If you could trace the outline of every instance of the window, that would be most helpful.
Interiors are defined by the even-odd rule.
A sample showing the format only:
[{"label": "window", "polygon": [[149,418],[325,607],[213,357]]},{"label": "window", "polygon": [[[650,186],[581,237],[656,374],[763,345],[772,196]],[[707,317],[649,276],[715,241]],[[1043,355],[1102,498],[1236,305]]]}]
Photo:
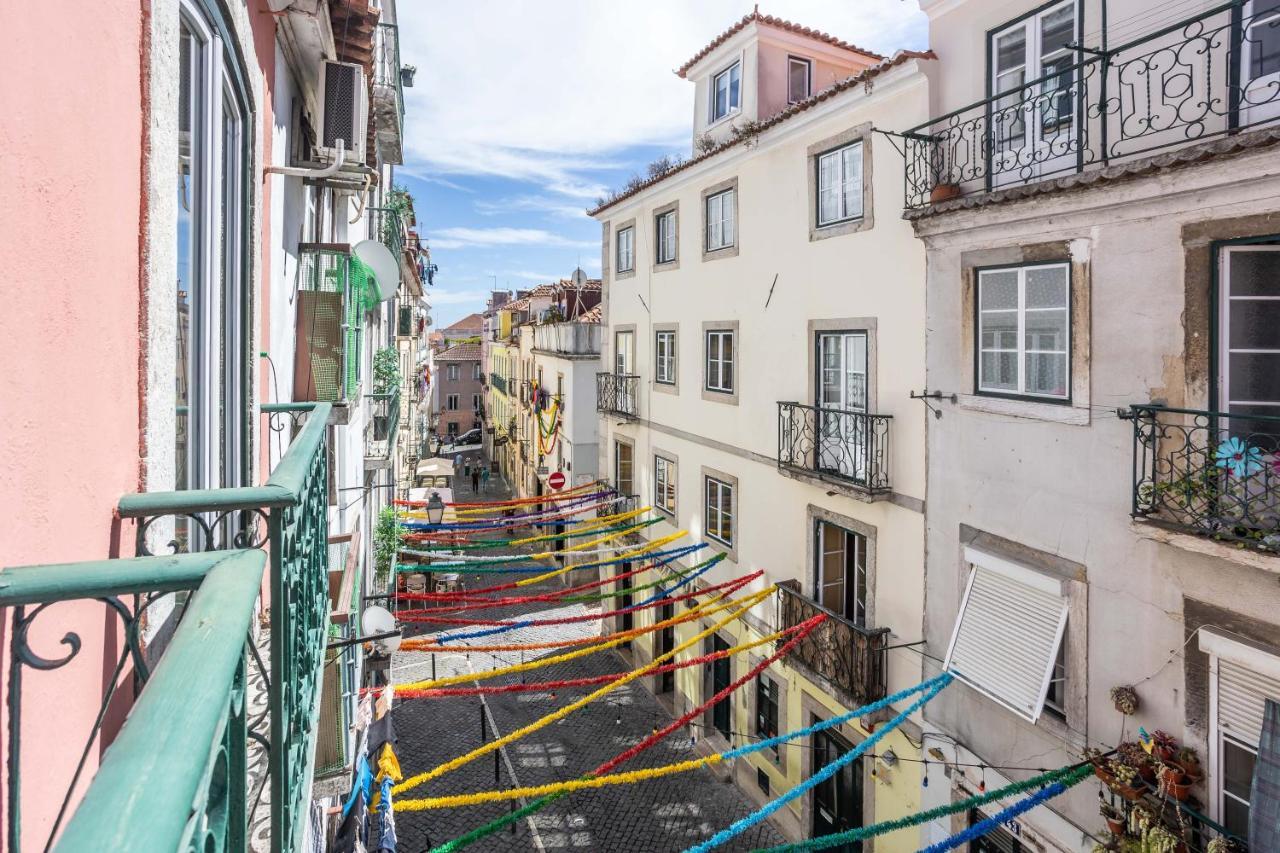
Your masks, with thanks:
[{"label": "window", "polygon": [[977,392],[981,393],[1070,401],[1070,277],[1067,263],[978,270]]},{"label": "window", "polygon": [[677,228],[676,211],[670,210],[659,214],[655,218],[656,250],[656,264],[664,264],[674,262],[677,256]]},{"label": "window", "polygon": [[862,161],[863,145],[861,141],[824,153],[816,157],[818,195],[817,224],[821,227],[861,217],[863,213],[863,176]]},{"label": "window", "polygon": [[[756,708],[757,712],[755,730],[755,735],[760,739],[769,739],[778,736],[779,704],[779,691],[777,683],[771,678],[761,673],[756,679]],[[772,749],[777,755],[777,746]]]},{"label": "window", "polygon": [[867,537],[818,519],[815,523],[815,553],[817,561],[815,569],[815,598],[823,607],[859,626],[865,626],[867,605]]},{"label": "window", "polygon": [[1277,423],[1248,419],[1253,415],[1272,416],[1280,415],[1280,254],[1280,245],[1239,245],[1222,248],[1218,322],[1218,409],[1234,416],[1230,421],[1231,434],[1250,438],[1252,444],[1277,431]]},{"label": "window", "polygon": [[730,484],[709,476],[705,476],[705,514],[707,535],[725,544],[731,545],[733,541],[734,488]]},{"label": "window", "polygon": [[447,379],[451,381],[458,381],[460,378],[460,366],[457,364],[449,364],[447,367]]},{"label": "window", "polygon": [[676,512],[676,463],[664,457],[654,455],[654,503],[657,508],[669,514],[674,516]]},{"label": "window", "polygon": [[810,60],[801,57],[789,56],[788,61],[788,74],[787,81],[788,103],[793,104],[803,100],[811,94],[812,64]]},{"label": "window", "polygon": [[1067,640],[1065,634],[1059,645],[1044,702],[1044,712],[1063,721],[1066,721],[1067,681],[1066,654]]},{"label": "window", "polygon": [[618,272],[629,272],[634,270],[634,226],[621,229],[617,233],[616,263]]},{"label": "window", "polygon": [[473,366],[473,380],[481,380],[483,375],[482,369],[480,363],[476,362]]},{"label": "window", "polygon": [[[965,547],[965,558],[972,566],[944,667],[975,689],[1034,723],[1042,712],[1066,628],[1068,605],[1061,581],[975,548]],[[998,643],[996,634],[1020,639],[1016,644]]]},{"label": "window", "polygon": [[706,197],[706,250],[710,252],[732,247],[735,243],[735,191],[731,189]]},{"label": "window", "polygon": [[457,411],[460,407],[460,400],[458,394],[447,394],[446,409],[450,411]]},{"label": "window", "polygon": [[620,496],[630,496],[635,494],[634,485],[633,450],[632,446],[626,443],[615,441],[615,457],[614,486]]},{"label": "window", "polygon": [[770,794],[770,781],[767,773],[761,768],[757,768],[757,776],[756,778],[757,784],[762,793],[766,795],[766,796]]},{"label": "window", "polygon": [[740,106],[741,61],[739,61],[713,77],[711,83],[710,112],[710,121],[715,122],[738,110]]},{"label": "window", "polygon": [[1280,658],[1258,647],[1203,627],[1199,632],[1199,646],[1209,657],[1210,732],[1208,765],[1211,815],[1231,833],[1241,838],[1248,838],[1251,788],[1268,702],[1280,702]]},{"label": "window", "polygon": [[[971,853],[1022,853],[1025,849],[1023,845],[1007,827],[1014,823],[1011,821],[1007,824],[998,826],[987,833],[971,841],[969,847]],[[986,820],[989,816],[979,809],[973,808],[968,811],[968,825],[972,827]]]},{"label": "window", "polygon": [[457,436],[459,432],[459,424],[455,422],[451,422],[447,424],[447,434],[450,436]]},{"label": "window", "polygon": [[706,333],[706,357],[705,388],[710,391],[733,394],[734,388],[733,363],[734,353],[734,333],[728,330],[711,330]]},{"label": "window", "polygon": [[481,407],[482,407],[481,396],[480,394],[473,394],[473,407],[472,407],[474,411],[480,411]]},{"label": "window", "polygon": [[177,136],[176,330],[175,387],[176,392],[175,483],[177,489],[215,488],[241,485],[247,474],[249,333],[245,321],[246,270],[251,218],[246,168],[253,124],[237,81],[235,52],[227,50],[215,28],[195,4],[181,3],[178,35]]},{"label": "window", "polygon": [[660,331],[655,334],[655,382],[670,385],[676,384],[676,331]]}]

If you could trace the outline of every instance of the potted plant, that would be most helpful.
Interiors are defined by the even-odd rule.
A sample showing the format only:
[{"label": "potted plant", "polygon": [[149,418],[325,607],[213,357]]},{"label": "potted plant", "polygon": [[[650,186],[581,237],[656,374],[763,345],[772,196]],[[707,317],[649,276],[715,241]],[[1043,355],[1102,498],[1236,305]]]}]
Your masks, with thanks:
[{"label": "potted plant", "polygon": [[1173,736],[1161,730],[1156,730],[1152,736],[1152,745],[1151,754],[1162,762],[1170,762],[1177,753],[1177,744]]},{"label": "potted plant", "polygon": [[1110,688],[1110,696],[1117,711],[1127,716],[1133,716],[1139,708],[1139,699],[1134,687],[1127,685],[1121,685]]},{"label": "potted plant", "polygon": [[1127,741],[1121,743],[1117,748],[1117,755],[1120,761],[1138,771],[1139,776],[1147,781],[1154,781],[1156,774],[1156,768],[1153,759],[1142,747],[1137,741]]},{"label": "potted plant", "polygon": [[1145,787],[1136,769],[1126,764],[1113,760],[1108,767],[1113,780],[1111,787],[1117,794],[1131,801],[1140,800],[1144,795]]},{"label": "potted plant", "polygon": [[1197,781],[1203,777],[1199,758],[1197,753],[1194,749],[1184,746],[1179,751],[1175,760],[1177,764],[1182,770],[1186,777],[1191,781]]},{"label": "potted plant", "polygon": [[[398,362],[398,354],[394,348],[382,348],[375,354],[373,362],[373,373],[374,393],[383,394],[390,392],[399,384],[401,379]],[[389,428],[392,417],[399,417],[399,412],[390,412],[390,405],[388,400],[387,405],[374,408],[373,418],[374,440],[386,440],[389,435]]]},{"label": "potted plant", "polygon": [[1123,813],[1118,809],[1103,801],[1100,806],[1100,812],[1106,823],[1111,834],[1118,838],[1124,836],[1126,828],[1126,822]]}]

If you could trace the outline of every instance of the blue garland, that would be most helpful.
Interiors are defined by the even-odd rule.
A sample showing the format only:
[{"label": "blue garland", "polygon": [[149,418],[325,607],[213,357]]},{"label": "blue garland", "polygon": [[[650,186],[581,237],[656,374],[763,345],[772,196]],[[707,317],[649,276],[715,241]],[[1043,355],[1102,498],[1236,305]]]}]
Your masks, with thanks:
[{"label": "blue garland", "polygon": [[[397,564],[396,571],[416,573],[438,572],[445,569],[461,574],[508,573],[526,573],[533,574],[554,571],[552,567],[544,564],[516,563],[509,565],[489,565],[473,566],[467,563],[435,563],[431,564]],[[661,551],[621,558],[580,564],[575,568],[594,568],[629,562],[642,562],[652,557],[660,557],[670,555],[672,560],[707,547],[704,542],[667,551]],[[658,565],[664,565],[671,560],[666,560]]]},{"label": "blue garland", "polygon": [[652,603],[662,598],[668,598],[675,592],[709,570],[728,556],[722,553],[708,561],[707,565],[692,574],[688,575],[668,589],[663,589],[659,586],[657,591],[639,604],[643,605]]},{"label": "blue garland", "polygon": [[[508,517],[495,516],[487,520],[460,522],[443,522],[439,524],[407,520],[399,522],[401,527],[416,531],[426,531],[463,530],[491,527],[497,522],[501,524],[509,524],[510,522],[566,510],[586,503],[590,503],[612,494],[612,492],[596,492],[558,505],[550,509],[546,509],[531,513],[525,513]],[[569,523],[567,519],[553,523]],[[551,523],[535,521],[529,523]]]},{"label": "blue garland", "polygon": [[942,853],[986,834],[996,829],[1006,822],[1065,792],[1069,787],[1062,782],[1055,782],[1041,790],[972,826],[944,840],[925,849],[922,853]]},{"label": "blue garland", "polygon": [[952,680],[951,672],[944,672],[928,681],[846,714],[803,729],[723,753],[726,760],[758,751],[783,741],[805,736],[837,724],[841,721],[873,712],[923,689],[925,693],[854,748],[785,793],[751,814],[733,823],[704,842],[687,849],[684,853],[706,853],[742,833],[814,787],[830,778],[843,767],[855,760],[878,743],[881,739],[941,691]]},{"label": "blue garland", "polygon": [[[523,620],[516,622],[494,627],[472,631],[443,635],[435,638],[435,643],[447,643],[462,640],[495,635],[520,628],[531,627],[536,620]],[[658,556],[662,554],[672,554],[665,559],[654,564],[651,568],[659,568],[686,554],[705,546],[701,545],[685,546],[672,552],[659,552],[651,556]],[[605,562],[595,564],[583,564],[583,567],[607,564]],[[624,562],[628,560],[614,560],[609,563]],[[636,558],[626,558],[631,561]]]}]

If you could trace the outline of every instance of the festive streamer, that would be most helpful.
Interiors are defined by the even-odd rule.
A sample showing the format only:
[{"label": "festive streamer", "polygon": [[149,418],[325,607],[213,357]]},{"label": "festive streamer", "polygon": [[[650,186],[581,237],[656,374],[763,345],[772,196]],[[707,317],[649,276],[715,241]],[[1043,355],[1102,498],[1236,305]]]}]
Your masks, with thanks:
[{"label": "festive streamer", "polygon": [[[687,849],[684,853],[706,853],[730,840],[763,820],[787,804],[833,776],[840,770],[869,750],[885,736],[940,692],[952,679],[951,672],[944,672],[927,691],[889,721],[879,727],[862,742],[780,796],[759,809],[718,832],[709,839]],[[726,753],[726,759],[746,753],[739,749]]]},{"label": "festive streamer", "polygon": [[[456,683],[485,680],[505,675],[520,673],[568,661],[615,647],[626,641],[627,637],[619,637],[603,642],[597,642],[599,638],[589,638],[594,644],[584,648],[532,661],[477,673],[469,673],[398,685],[396,689],[423,689],[448,686]],[[705,617],[735,606],[737,602],[732,599],[725,601],[731,593],[727,592],[699,605],[685,614],[686,622],[690,613]],[[463,648],[456,651],[478,650]]]},{"label": "festive streamer", "polygon": [[[459,688],[448,688],[407,691],[399,688],[396,694],[398,698],[434,698],[458,696],[485,695],[530,692],[544,692],[606,683],[627,675],[626,671],[610,674],[553,681]],[[782,630],[764,640],[756,641],[673,663],[666,664],[653,671],[652,675],[658,675],[708,663],[772,641],[802,629],[808,623],[803,623]],[[378,688],[363,688],[362,692],[372,692]]]},{"label": "festive streamer", "polygon": [[[569,489],[551,495],[533,496],[495,501],[467,502],[453,502],[446,505],[454,508],[458,515],[492,514],[514,506],[522,506],[538,503],[553,503],[578,497],[585,490],[592,489],[614,491],[605,483],[596,481]],[[400,503],[411,505],[426,506],[426,501],[405,501]]]},{"label": "festive streamer", "polygon": [[[631,543],[621,543],[598,548],[588,548],[585,542],[571,548],[538,552],[534,554],[522,553],[481,556],[448,552],[429,552],[418,549],[400,548],[398,553],[419,557],[426,557],[438,562],[419,564],[427,568],[442,566],[467,570],[473,567],[531,560],[547,561],[568,553],[583,555],[595,555],[615,553],[635,546]],[[612,532],[628,533],[638,531],[657,523],[662,519],[655,518],[576,534],[576,536],[599,535]]]},{"label": "festive streamer", "polygon": [[[544,526],[549,524],[563,522],[585,513],[602,511],[625,500],[615,497],[606,499],[597,500],[581,505],[575,504],[569,507],[558,507],[552,510],[512,518],[492,519],[474,523],[481,526],[470,527],[462,531],[443,531],[438,538],[453,537],[460,533],[483,533],[529,526]],[[404,510],[397,513],[397,518],[420,519],[428,516],[426,512],[415,510]],[[416,535],[431,538],[430,533]]]},{"label": "festive streamer", "polygon": [[[502,573],[516,570],[516,567],[505,567],[501,564],[508,561],[510,557],[504,557],[492,564],[477,565],[473,563],[455,561],[424,564],[412,564],[396,563],[396,571],[406,572],[436,572],[444,570],[472,573]],[[606,536],[558,550],[548,551],[522,556],[526,560],[545,560],[572,553],[621,538],[658,523],[662,519],[652,519],[625,528]],[[655,547],[660,547],[686,535],[686,530],[659,540],[652,540],[647,544]],[[568,565],[556,574],[582,567],[586,564]],[[519,569],[542,568],[526,564],[520,564]],[[539,580],[533,580],[528,583],[535,583]]]},{"label": "festive streamer", "polygon": [[754,606],[776,592],[776,587],[772,585],[735,603],[735,608],[726,617],[667,652],[654,658],[653,662],[640,667],[617,681],[604,685],[586,696],[574,701],[551,713],[502,737],[488,742],[466,754],[458,757],[431,770],[414,776],[397,786],[393,793],[398,794],[465,765],[489,753],[501,748],[566,717],[571,713],[605,695],[641,677],[650,674],[653,669],[743,616]]},{"label": "festive streamer", "polygon": [[715,563],[710,563],[698,571],[687,575],[669,588],[665,589],[660,588],[652,595],[640,602],[641,606],[647,606],[661,599],[676,600],[670,597],[672,593],[684,586],[694,582],[697,578],[711,569]]},{"label": "festive streamer", "polygon": [[991,816],[925,849],[922,853],[942,853],[985,835],[1018,816],[1065,792],[1070,787],[1092,774],[1091,768],[1080,768],[1088,771],[1069,784],[1066,780],[1056,782]]},{"label": "festive streamer", "polygon": [[[764,740],[732,751],[714,754],[659,767],[526,787],[416,800],[404,800],[397,802],[396,809],[410,811],[470,805],[612,786],[650,780],[689,771],[769,748]],[[944,674],[849,712],[849,718],[871,714],[922,691],[928,691],[922,701],[913,704],[907,713],[912,713],[950,681],[950,673]],[[774,740],[788,741],[806,737],[831,726],[832,720],[820,723],[787,733]],[[889,731],[885,728],[876,731]]]},{"label": "festive streamer", "polygon": [[[523,628],[577,623],[587,621],[595,621],[648,609],[666,602],[653,602],[648,604],[597,613],[588,613],[565,617],[511,621],[497,621],[457,619],[449,617],[432,617],[397,615],[401,621],[418,622],[445,622],[455,624],[489,625],[493,627],[435,637],[438,642],[445,643],[494,635]],[[745,583],[764,575],[762,570],[750,575],[670,599],[672,602],[686,600],[704,593],[727,589],[737,590]]]},{"label": "festive streamer", "polygon": [[548,509],[539,509],[532,512],[493,519],[487,518],[474,520],[441,522],[437,523],[424,520],[426,513],[413,510],[402,511],[399,517],[411,519],[402,523],[413,530],[440,534],[477,532],[504,527],[525,527],[557,520],[556,516],[572,516],[581,514],[594,505],[619,503],[619,499],[608,493],[591,494]]},{"label": "festive streamer", "polygon": [[[518,586],[528,586],[580,569],[621,563],[657,550],[682,538],[687,535],[687,531],[681,530],[673,534],[646,543],[609,561],[600,561],[592,563],[570,564],[562,568],[531,578],[523,579],[516,582]],[[698,550],[693,546],[684,546],[692,550]]]},{"label": "festive streamer", "polygon": [[[649,511],[651,507],[647,507],[611,514],[587,521],[577,523],[572,530],[551,534],[542,534],[504,539],[473,539],[463,543],[445,543],[420,549],[434,556],[437,552],[453,550],[477,550],[513,546],[578,537],[592,532],[599,533],[602,529],[635,518]],[[411,534],[405,537],[414,542],[419,534]],[[491,560],[502,559],[496,556],[488,556],[479,559]],[[443,557],[451,556],[444,552]]]},{"label": "festive streamer", "polygon": [[[651,735],[627,750],[602,764],[587,774],[588,778],[604,774],[654,745],[744,685],[751,682],[766,668],[787,653],[802,640],[821,622],[828,618],[825,614],[820,614],[792,628],[779,632],[775,636],[798,632],[793,638],[734,682],[727,686],[701,705],[659,731],[654,731]],[[521,809],[519,814],[515,813],[503,816],[449,844],[437,849],[453,851],[495,832],[549,804],[565,794],[558,793],[543,797],[531,804],[537,807]],[[714,659],[715,654],[702,657]],[[772,637],[761,642],[773,642]]]},{"label": "festive streamer", "polygon": [[902,829],[920,825],[953,814],[963,813],[986,804],[1020,794],[1058,781],[1070,788],[1094,773],[1090,764],[1074,764],[1037,775],[1031,778],[901,818],[860,827],[837,833],[754,851],[752,853],[796,853],[809,850],[820,850],[853,843]]},{"label": "festive streamer", "polygon": [[[411,531],[422,531],[435,532],[441,530],[438,526],[419,524],[421,523],[403,523],[402,521],[401,526],[411,532],[405,535],[413,535]],[[509,544],[516,545],[521,544],[532,539],[535,539],[546,534],[538,534],[532,537],[525,537],[521,539],[513,540]],[[499,540],[481,540],[486,546],[493,547],[498,547]],[[583,524],[582,530],[587,531],[591,530],[592,525],[596,525],[596,522],[588,522]],[[471,540],[470,544],[477,544],[477,540]],[[639,515],[640,511],[636,511],[631,514]],[[474,531],[463,531],[469,533]],[[648,507],[642,509],[648,509]]]}]

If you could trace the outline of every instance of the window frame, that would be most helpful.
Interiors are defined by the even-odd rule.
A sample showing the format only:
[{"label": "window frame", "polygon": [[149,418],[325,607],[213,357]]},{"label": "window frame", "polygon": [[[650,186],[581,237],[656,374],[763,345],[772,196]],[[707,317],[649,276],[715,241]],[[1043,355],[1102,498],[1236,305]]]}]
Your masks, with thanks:
[{"label": "window frame", "polygon": [[[617,273],[635,273],[635,225],[629,225],[618,229],[615,235],[615,261]],[[623,267],[623,245],[624,237],[626,238],[628,255],[628,265]]]},{"label": "window frame", "polygon": [[[703,473],[703,484],[704,534],[709,538],[729,548],[735,547],[736,525],[736,483],[731,483],[709,473]],[[715,527],[718,532],[713,534],[711,521],[713,509],[711,501],[711,492],[714,484],[717,502],[714,511],[718,521]],[[725,521],[727,517],[729,536],[726,538],[722,535],[726,526]],[[728,509],[722,505],[727,493]]]},{"label": "window frame", "polygon": [[[708,127],[713,126],[741,112],[742,90],[742,59],[740,55],[720,71],[710,75],[709,79],[708,100]],[[726,87],[726,109],[724,113],[717,115],[716,97],[719,80],[731,74],[736,69],[738,73],[738,84],[736,102],[733,98],[732,77],[728,77],[729,81]]]},{"label": "window frame", "polygon": [[[795,104],[807,99],[813,94],[813,76],[814,64],[812,59],[788,53],[787,60],[787,104]],[[802,64],[805,68],[805,93],[801,96],[795,99],[791,90],[791,72],[793,64]]]},{"label": "window frame", "polygon": [[[727,187],[706,195],[703,201],[704,213],[704,251],[709,254],[731,249],[737,246],[737,187]],[[721,242],[712,246],[712,229],[711,206],[714,201],[719,201],[720,214],[716,221],[719,227]],[[731,231],[731,235],[726,243],[724,236],[727,225]],[[725,216],[726,204],[731,202],[729,215]]]},{"label": "window frame", "polygon": [[[712,328],[704,330],[703,391],[730,396],[736,395],[736,330],[731,328]],[[717,368],[717,385],[712,385],[711,380],[712,368],[711,341],[714,336],[718,341],[718,354],[715,360]],[[724,339],[727,337],[731,344],[731,354],[728,359],[724,358]],[[728,365],[730,378],[728,385],[724,384],[724,367]]]},{"label": "window frame", "polygon": [[[654,213],[655,256],[654,262],[656,266],[666,266],[675,263],[678,259],[678,210],[673,204]],[[669,228],[669,233],[663,234],[664,227]]]},{"label": "window frame", "polygon": [[461,374],[460,365],[455,363],[446,364],[446,377],[447,381],[460,381]]},{"label": "window frame", "polygon": [[[1073,403],[1075,372],[1073,346],[1075,339],[1074,316],[1075,279],[1070,258],[1050,261],[1034,261],[973,267],[973,345],[974,395],[979,396],[1058,405],[1070,407]],[[1066,356],[1065,397],[1025,392],[1025,357],[1028,353],[1025,344],[1025,313],[1026,271],[1033,268],[1051,268],[1062,267],[1066,274],[1065,304],[1060,308],[1031,310],[1063,310],[1066,317],[1066,338],[1064,346]],[[1018,314],[1016,361],[1019,389],[1015,391],[982,388],[982,363],[982,278],[986,273],[1018,271],[1018,306],[1015,310]]]},{"label": "window frame", "polygon": [[[654,333],[654,381],[658,384],[670,386],[677,386],[677,360],[678,336],[675,329],[656,329]],[[664,347],[663,338],[668,339]]]},{"label": "window frame", "polygon": [[[674,459],[661,452],[654,452],[654,489],[653,500],[655,508],[673,518],[677,517],[678,509],[678,462]],[[670,492],[670,506],[666,505],[666,492]]]},{"label": "window frame", "polygon": [[[629,497],[635,494],[635,450],[633,444],[615,437],[614,442],[614,460],[613,471],[615,488],[621,497]],[[628,476],[629,484],[626,490],[622,490],[622,454],[619,450],[625,446],[628,458],[627,463],[630,469]]]},{"label": "window frame", "polygon": [[[856,222],[864,218],[866,203],[866,164],[865,157],[866,147],[863,139],[859,138],[829,148],[814,155],[813,160],[815,186],[814,205],[815,228],[820,229],[830,228]],[[838,194],[839,204],[843,206],[846,196],[845,189],[848,179],[845,173],[845,161],[842,152],[856,147],[858,151],[859,170],[858,201],[858,211],[856,215],[850,215],[846,210],[835,218],[827,220],[822,219],[822,160],[827,157],[836,156],[839,166],[840,178],[838,182]]]},{"label": "window frame", "polygon": [[446,396],[446,400],[445,411],[460,411],[460,394],[456,393],[451,393]]},{"label": "window frame", "polygon": [[[828,518],[813,516],[813,533],[812,600],[825,608],[824,593],[827,586],[823,574],[823,562],[827,552],[824,548],[824,527],[834,527],[845,534],[843,549],[845,564],[843,578],[841,582],[843,603],[840,611],[831,610],[842,618],[860,627],[869,627],[871,596],[871,537],[860,531],[854,530]],[[849,583],[854,583],[854,615],[844,612],[849,599]],[[848,575],[850,555],[849,537],[856,537],[852,556],[855,562],[855,572],[853,576]]]}]

